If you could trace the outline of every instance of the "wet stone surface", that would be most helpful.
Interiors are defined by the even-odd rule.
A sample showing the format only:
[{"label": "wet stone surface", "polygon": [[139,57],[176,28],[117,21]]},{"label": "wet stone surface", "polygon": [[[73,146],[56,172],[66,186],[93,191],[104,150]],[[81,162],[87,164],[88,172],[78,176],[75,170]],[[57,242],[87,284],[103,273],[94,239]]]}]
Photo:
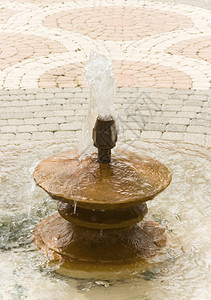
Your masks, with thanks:
[{"label": "wet stone surface", "polygon": [[71,152],[68,152],[53,156],[41,162],[36,168],[34,174],[35,182],[55,199],[69,203],[73,205],[76,200],[77,206],[92,209],[112,209],[131,206],[151,199],[169,185],[171,181],[171,174],[165,166],[159,162],[147,156],[138,156],[134,153],[132,153],[126,152],[115,153],[110,164],[100,164],[96,159],[96,155],[91,156],[83,160],[81,160]]},{"label": "wet stone surface", "polygon": [[61,216],[68,221],[73,223],[77,225],[89,228],[99,228],[104,229],[121,228],[129,226],[137,223],[141,221],[148,211],[146,203],[141,203],[137,205],[124,208],[119,208],[110,210],[106,210],[86,209],[79,207],[77,207],[77,202],[73,205],[66,203],[62,202],[58,202],[58,211]]},{"label": "wet stone surface", "polygon": [[35,239],[37,246],[43,250],[48,254],[52,252],[56,259],[70,261],[75,260],[83,262],[95,263],[122,263],[122,264],[135,261],[141,259],[145,259],[155,255],[166,243],[166,238],[164,234],[164,229],[160,228],[157,224],[151,221],[146,221],[140,226],[131,226],[126,228],[103,230],[86,228],[77,226],[63,219],[58,213],[45,219],[36,227],[35,234]]}]

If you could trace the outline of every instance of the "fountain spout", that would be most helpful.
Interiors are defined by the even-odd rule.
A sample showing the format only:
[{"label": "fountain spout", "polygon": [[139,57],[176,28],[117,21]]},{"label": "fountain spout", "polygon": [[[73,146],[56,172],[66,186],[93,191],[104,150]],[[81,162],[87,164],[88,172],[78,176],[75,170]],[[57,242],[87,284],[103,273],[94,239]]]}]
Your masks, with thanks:
[{"label": "fountain spout", "polygon": [[104,119],[98,117],[96,121],[95,125],[93,129],[93,136],[94,146],[98,148],[98,161],[101,163],[110,163],[111,159],[111,149],[116,146],[117,136],[117,130],[114,119],[111,117]]}]

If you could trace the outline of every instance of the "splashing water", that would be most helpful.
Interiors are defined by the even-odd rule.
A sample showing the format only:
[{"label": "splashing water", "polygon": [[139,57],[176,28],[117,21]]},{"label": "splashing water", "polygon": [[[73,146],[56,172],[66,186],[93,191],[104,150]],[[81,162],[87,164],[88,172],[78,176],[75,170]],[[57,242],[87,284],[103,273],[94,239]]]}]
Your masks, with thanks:
[{"label": "splashing water", "polygon": [[74,211],[73,209],[74,216],[77,212],[77,201],[74,201]]},{"label": "splashing water", "polygon": [[82,134],[79,151],[80,155],[88,150],[93,143],[92,140],[92,130],[94,126],[97,116],[104,120],[110,120],[112,116],[114,119],[115,117],[114,101],[116,89],[116,81],[114,77],[114,72],[112,68],[112,61],[108,59],[104,56],[96,53],[92,53],[87,64],[85,68],[85,79],[89,85],[90,89],[90,99],[87,117],[83,127]]},{"label": "splashing water", "polygon": [[173,174],[173,179],[171,185],[153,200],[148,202],[149,212],[145,218],[155,220],[165,228],[168,244],[160,255],[148,261],[148,270],[134,271],[134,278],[121,279],[121,269],[119,272],[120,280],[106,280],[99,278],[93,273],[93,279],[76,279],[59,275],[55,272],[59,266],[59,262],[49,266],[47,258],[34,249],[33,241],[33,229],[40,220],[56,211],[56,200],[51,200],[48,195],[34,184],[31,170],[40,160],[60,151],[65,151],[71,149],[73,145],[66,143],[58,145],[46,143],[26,145],[8,149],[2,148],[0,159],[1,170],[0,185],[0,299],[26,299],[35,300],[39,299],[66,300],[73,299],[77,300],[94,299],[102,299],[106,295],[106,299],[136,300],[145,299],[151,300],[176,299],[206,300],[210,299],[210,218],[210,156],[203,148],[175,143],[161,142],[154,143],[135,141],[132,146],[122,145],[137,153],[150,155],[165,164]]},{"label": "splashing water", "polygon": [[114,100],[116,88],[116,82],[114,78],[114,72],[112,68],[112,61],[108,59],[102,55],[95,53],[91,53],[89,61],[85,68],[85,78],[88,83],[90,87],[91,109],[96,110],[99,117],[103,119],[109,119],[114,113]]}]

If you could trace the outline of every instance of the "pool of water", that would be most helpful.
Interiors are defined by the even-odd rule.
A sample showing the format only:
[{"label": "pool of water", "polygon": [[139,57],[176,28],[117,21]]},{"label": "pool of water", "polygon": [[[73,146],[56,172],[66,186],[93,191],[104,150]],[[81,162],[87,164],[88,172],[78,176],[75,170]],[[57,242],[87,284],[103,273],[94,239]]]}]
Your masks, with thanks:
[{"label": "pool of water", "polygon": [[28,145],[1,147],[0,153],[0,299],[28,299],[32,300],[83,299],[129,300],[198,299],[209,299],[211,293],[210,252],[210,221],[211,205],[210,178],[211,170],[210,155],[207,150],[192,145],[169,142],[153,142],[133,141],[126,144],[119,144],[119,146],[138,153],[143,153],[153,157],[165,164],[172,173],[173,177],[171,185],[153,200],[147,203],[149,211],[145,218],[154,220],[165,228],[168,241],[167,245],[160,255],[146,262],[146,269],[142,268],[133,271],[133,276],[124,278],[120,270],[117,277],[109,280],[103,279],[92,271],[88,276],[84,276],[82,271],[80,279],[74,278],[74,272],[68,276],[61,275],[57,271],[59,264],[53,264],[43,255],[37,251],[33,243],[33,231],[36,225],[45,217],[56,211],[57,202],[53,200],[42,190],[35,185],[32,175],[35,167],[40,161],[55,153],[72,149],[73,145],[66,142],[59,145],[52,143],[36,143]]}]

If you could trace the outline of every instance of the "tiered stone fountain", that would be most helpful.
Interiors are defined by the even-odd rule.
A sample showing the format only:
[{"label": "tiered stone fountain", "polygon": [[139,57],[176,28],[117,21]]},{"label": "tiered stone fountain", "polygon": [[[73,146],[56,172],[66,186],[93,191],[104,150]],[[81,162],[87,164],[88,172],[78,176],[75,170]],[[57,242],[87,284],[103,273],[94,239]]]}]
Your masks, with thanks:
[{"label": "tiered stone fountain", "polygon": [[58,213],[44,219],[35,229],[35,239],[37,246],[47,253],[53,254],[55,258],[64,261],[86,262],[93,264],[128,263],[154,256],[166,244],[165,231],[152,221],[141,221],[147,212],[147,206],[145,202],[152,199],[169,185],[171,181],[171,174],[163,164],[146,155],[140,156],[126,150],[116,150],[111,156],[111,150],[116,145],[117,137],[116,123],[111,114],[104,117],[99,113],[92,133],[94,146],[98,148],[98,152],[86,156],[82,159],[75,152],[66,152],[59,155],[55,155],[39,163],[34,172],[34,178],[37,184],[42,188],[54,199],[58,201]]}]

